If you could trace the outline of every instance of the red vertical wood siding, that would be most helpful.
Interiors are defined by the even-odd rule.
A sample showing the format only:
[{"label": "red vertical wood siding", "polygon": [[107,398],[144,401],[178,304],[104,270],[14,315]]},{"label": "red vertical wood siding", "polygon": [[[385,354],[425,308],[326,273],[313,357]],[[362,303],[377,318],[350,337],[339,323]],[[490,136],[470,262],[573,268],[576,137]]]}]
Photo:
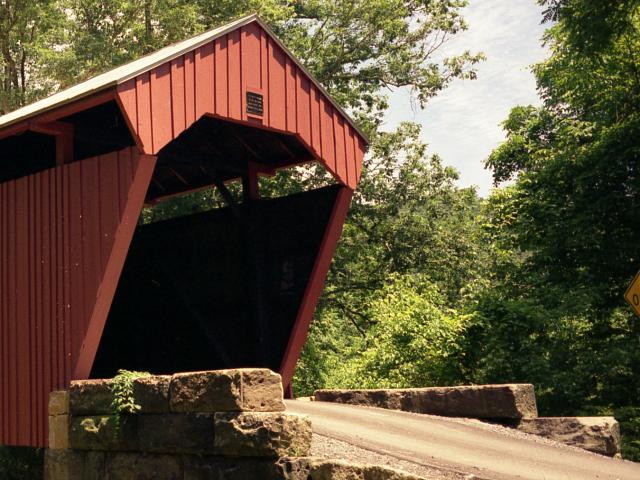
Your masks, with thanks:
[{"label": "red vertical wood siding", "polygon": [[66,387],[73,376],[96,305],[117,279],[107,277],[114,267],[114,249],[127,250],[143,200],[135,198],[136,191],[146,191],[155,159],[139,156],[133,148],[73,163],[8,182],[0,184],[0,409],[0,444],[45,446],[47,442],[47,407],[49,391]]},{"label": "red vertical wood siding", "polygon": [[[258,23],[254,22],[231,32],[118,86],[117,96],[144,153],[154,155],[203,115],[214,115],[299,136],[316,158],[344,185],[355,189],[366,147],[365,140],[295,62]],[[263,95],[264,112],[262,116],[247,115],[245,100],[247,90]]]},{"label": "red vertical wood siding", "polygon": [[[196,74],[195,79],[195,117],[199,118],[205,114],[215,111],[214,98],[214,90],[212,87],[214,83],[214,53],[212,44],[206,44],[195,51],[195,70]],[[173,112],[159,112],[156,114],[170,118]],[[165,142],[161,142],[163,145],[169,142],[170,138]],[[164,94],[170,93],[165,89]]]}]

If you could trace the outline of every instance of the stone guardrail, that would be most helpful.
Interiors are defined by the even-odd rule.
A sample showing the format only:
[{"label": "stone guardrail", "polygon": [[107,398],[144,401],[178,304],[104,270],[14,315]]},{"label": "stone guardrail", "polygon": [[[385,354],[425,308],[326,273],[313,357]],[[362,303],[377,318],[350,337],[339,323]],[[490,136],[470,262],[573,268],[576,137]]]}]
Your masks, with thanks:
[{"label": "stone guardrail", "polygon": [[453,417],[475,418],[499,423],[513,428],[607,456],[615,457],[620,455],[620,434],[618,422],[612,417],[538,417],[534,387],[530,384],[506,384],[502,385],[485,385],[399,389],[347,390],[317,390],[314,394],[313,400],[383,408],[426,414]]},{"label": "stone guardrail", "polygon": [[358,390],[317,390],[314,395],[316,401],[323,401],[372,406],[411,412],[444,416],[490,419],[516,419],[537,417],[537,410],[533,385],[527,384],[506,384],[504,385],[495,385],[398,389]]},{"label": "stone guardrail", "polygon": [[592,452],[611,457],[620,457],[621,435],[619,425],[614,417],[606,416],[599,417],[542,417],[530,419],[521,419],[515,427],[521,431],[551,439],[569,445],[585,449]]},{"label": "stone guardrail", "polygon": [[383,467],[365,466],[309,457],[312,437],[311,425],[308,417],[286,414],[280,376],[267,369],[235,369],[138,378],[133,381],[133,396],[139,408],[134,414],[117,415],[112,406],[114,399],[112,380],[89,380],[72,382],[68,392],[52,392],[49,403],[49,447],[45,456],[45,480],[115,480],[193,480],[208,479],[323,480],[348,478],[355,480],[420,480],[414,476]]}]

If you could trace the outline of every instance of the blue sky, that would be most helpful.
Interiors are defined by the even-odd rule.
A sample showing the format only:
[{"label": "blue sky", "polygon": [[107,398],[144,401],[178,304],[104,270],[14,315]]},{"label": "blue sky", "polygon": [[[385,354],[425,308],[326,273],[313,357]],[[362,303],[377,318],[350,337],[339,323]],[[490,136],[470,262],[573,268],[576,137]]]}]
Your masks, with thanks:
[{"label": "blue sky", "polygon": [[429,103],[423,111],[412,105],[409,91],[401,89],[392,93],[390,110],[385,127],[391,130],[399,121],[408,120],[420,123],[423,127],[422,137],[429,145],[430,152],[437,153],[442,157],[445,164],[454,166],[460,173],[459,185],[463,186],[476,185],[480,195],[485,196],[491,188],[491,175],[481,164],[491,151],[505,139],[500,125],[512,107],[519,104],[540,104],[534,79],[529,67],[545,58],[546,53],[539,42],[545,27],[540,25],[541,9],[535,0],[472,0],[463,12],[470,29],[453,38],[443,48],[444,56],[467,50],[484,52],[488,59],[478,67],[478,79],[473,81],[456,81]]}]

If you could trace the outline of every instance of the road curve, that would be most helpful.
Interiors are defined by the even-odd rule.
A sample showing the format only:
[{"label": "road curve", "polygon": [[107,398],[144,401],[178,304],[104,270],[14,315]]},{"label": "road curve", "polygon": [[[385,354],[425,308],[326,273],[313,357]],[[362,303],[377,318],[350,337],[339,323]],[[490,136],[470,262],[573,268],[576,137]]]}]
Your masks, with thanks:
[{"label": "road curve", "polygon": [[515,479],[548,480],[640,480],[640,464],[614,459],[534,440],[523,435],[502,433],[493,428],[478,424],[458,422],[445,418],[381,409],[320,402],[289,401],[286,402],[287,412],[310,415],[314,433],[349,443],[353,445],[414,463],[452,470],[486,479],[497,480]]}]

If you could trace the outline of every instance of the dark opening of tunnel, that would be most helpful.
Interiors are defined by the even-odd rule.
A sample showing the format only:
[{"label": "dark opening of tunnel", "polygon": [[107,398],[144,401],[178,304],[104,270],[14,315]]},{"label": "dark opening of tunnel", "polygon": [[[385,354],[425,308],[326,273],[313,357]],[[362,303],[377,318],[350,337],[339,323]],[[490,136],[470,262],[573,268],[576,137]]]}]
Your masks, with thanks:
[{"label": "dark opening of tunnel", "polygon": [[167,373],[211,369],[258,366],[279,369],[339,188],[333,186],[273,199],[249,200],[232,208],[224,208],[137,227],[93,366],[91,378],[109,378],[122,369]]}]

